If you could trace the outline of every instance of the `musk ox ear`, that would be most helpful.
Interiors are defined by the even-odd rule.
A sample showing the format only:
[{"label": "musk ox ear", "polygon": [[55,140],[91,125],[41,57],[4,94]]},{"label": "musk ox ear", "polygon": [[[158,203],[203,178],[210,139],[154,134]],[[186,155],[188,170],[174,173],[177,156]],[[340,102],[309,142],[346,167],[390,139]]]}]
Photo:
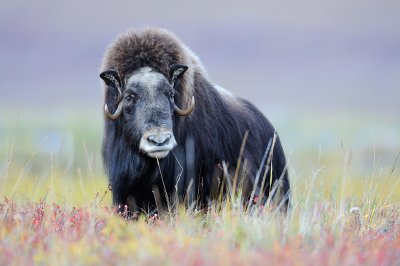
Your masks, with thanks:
[{"label": "musk ox ear", "polygon": [[119,75],[117,71],[111,68],[111,69],[105,71],[100,74],[100,78],[102,78],[107,85],[119,88],[121,87],[121,80]]},{"label": "musk ox ear", "polygon": [[178,84],[183,75],[186,71],[188,68],[187,66],[183,65],[175,64],[177,65],[172,65],[170,69],[171,83],[173,86],[174,87]]}]

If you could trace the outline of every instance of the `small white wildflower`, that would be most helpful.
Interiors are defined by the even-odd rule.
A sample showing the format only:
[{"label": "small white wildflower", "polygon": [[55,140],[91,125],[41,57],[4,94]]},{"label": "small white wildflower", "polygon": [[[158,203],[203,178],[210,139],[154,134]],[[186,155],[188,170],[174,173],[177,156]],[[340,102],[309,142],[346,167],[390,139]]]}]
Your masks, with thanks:
[{"label": "small white wildflower", "polygon": [[350,209],[350,213],[357,214],[361,211],[360,210],[359,207],[353,207]]}]

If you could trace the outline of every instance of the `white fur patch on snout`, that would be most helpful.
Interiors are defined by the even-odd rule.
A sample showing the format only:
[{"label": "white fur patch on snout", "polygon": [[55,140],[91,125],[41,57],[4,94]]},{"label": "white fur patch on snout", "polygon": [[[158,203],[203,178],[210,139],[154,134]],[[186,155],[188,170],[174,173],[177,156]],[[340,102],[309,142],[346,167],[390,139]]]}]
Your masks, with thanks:
[{"label": "white fur patch on snout", "polygon": [[[162,129],[153,129],[146,132],[142,135],[139,145],[139,150],[146,155],[153,158],[161,159],[167,156],[168,154],[177,144],[172,131],[160,128]],[[153,140],[158,140],[161,139],[158,143]],[[165,141],[162,140],[165,139]]]}]

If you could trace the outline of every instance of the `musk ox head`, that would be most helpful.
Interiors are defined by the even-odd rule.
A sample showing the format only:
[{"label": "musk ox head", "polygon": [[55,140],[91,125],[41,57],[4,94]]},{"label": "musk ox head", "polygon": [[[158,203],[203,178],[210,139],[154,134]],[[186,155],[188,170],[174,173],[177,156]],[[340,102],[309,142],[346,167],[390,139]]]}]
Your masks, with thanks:
[{"label": "musk ox head", "polygon": [[[104,109],[106,118],[120,123],[122,129],[122,133],[125,137],[128,143],[136,148],[141,152],[146,155],[153,158],[164,158],[177,144],[173,132],[173,113],[184,116],[189,114],[194,110],[194,97],[189,107],[185,111],[178,108],[175,102],[176,89],[179,83],[188,67],[183,65],[172,65],[170,69],[169,77],[164,76],[163,74],[152,68],[147,66],[139,68],[128,74],[123,81],[118,72],[114,69],[109,69],[101,73],[100,76],[106,84],[106,99]],[[110,112],[109,105],[114,111]]]}]

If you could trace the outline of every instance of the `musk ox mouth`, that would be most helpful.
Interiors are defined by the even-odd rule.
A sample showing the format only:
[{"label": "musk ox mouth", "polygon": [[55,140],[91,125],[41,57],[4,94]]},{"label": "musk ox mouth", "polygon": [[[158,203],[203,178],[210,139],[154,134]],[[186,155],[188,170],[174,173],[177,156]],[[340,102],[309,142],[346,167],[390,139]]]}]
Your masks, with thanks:
[{"label": "musk ox mouth", "polygon": [[167,156],[168,154],[177,144],[172,132],[171,131],[157,130],[153,130],[145,133],[142,137],[139,144],[139,150],[143,153],[150,157],[154,158],[161,159]]},{"label": "musk ox mouth", "polygon": [[166,151],[161,151],[151,152],[147,153],[147,156],[157,159],[161,159],[166,157],[169,153],[170,150],[164,150]]}]

